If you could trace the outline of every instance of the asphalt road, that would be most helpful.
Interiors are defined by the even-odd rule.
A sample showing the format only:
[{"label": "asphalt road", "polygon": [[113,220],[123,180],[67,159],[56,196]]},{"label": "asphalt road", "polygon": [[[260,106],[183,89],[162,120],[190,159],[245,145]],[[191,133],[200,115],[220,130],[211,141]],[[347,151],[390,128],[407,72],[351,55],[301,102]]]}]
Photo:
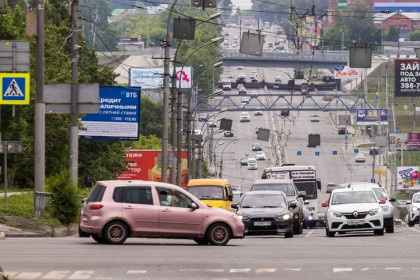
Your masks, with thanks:
[{"label": "asphalt road", "polygon": [[324,229],[316,229],[307,231],[302,235],[289,239],[279,236],[257,237],[248,237],[242,240],[231,240],[225,247],[200,246],[189,240],[143,239],[128,239],[124,245],[117,246],[96,244],[92,239],[72,237],[51,239],[47,238],[16,239],[10,238],[0,241],[0,263],[5,271],[17,279],[158,279],[247,279],[419,279],[420,266],[417,249],[420,245],[420,231],[418,227],[414,228],[401,227],[396,229],[395,233],[378,236],[368,233],[353,235],[340,235],[333,238],[326,238]]}]

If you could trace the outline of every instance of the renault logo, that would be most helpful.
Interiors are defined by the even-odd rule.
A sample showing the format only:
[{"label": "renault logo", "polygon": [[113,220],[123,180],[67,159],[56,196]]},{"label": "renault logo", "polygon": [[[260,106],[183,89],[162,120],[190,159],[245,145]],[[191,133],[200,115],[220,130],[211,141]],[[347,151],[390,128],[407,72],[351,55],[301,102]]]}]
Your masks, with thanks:
[{"label": "renault logo", "polygon": [[354,211],[353,214],[354,217],[357,218],[359,214],[358,212]]}]

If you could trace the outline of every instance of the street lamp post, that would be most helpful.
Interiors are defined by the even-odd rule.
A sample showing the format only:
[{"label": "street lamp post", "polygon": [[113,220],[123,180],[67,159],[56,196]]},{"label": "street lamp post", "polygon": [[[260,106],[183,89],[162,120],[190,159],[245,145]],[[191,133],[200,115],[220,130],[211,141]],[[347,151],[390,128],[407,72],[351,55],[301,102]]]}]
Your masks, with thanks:
[{"label": "street lamp post", "polygon": [[344,30],[343,32],[340,28],[339,30],[341,33],[341,51],[344,51]]},{"label": "street lamp post", "polygon": [[[201,178],[202,178],[203,174],[203,148],[208,140],[215,134],[217,134],[223,132],[222,130],[218,130],[218,131],[212,133],[212,134],[207,136],[202,143],[199,144],[198,161],[199,166],[198,167],[198,177]],[[192,164],[195,165],[195,163]],[[194,171],[195,173],[195,168]],[[195,174],[194,175],[195,177]]]},{"label": "street lamp post", "polygon": [[223,157],[225,149],[232,143],[233,143],[237,140],[239,140],[239,138],[235,138],[234,140],[229,142],[223,149],[222,151],[220,163],[220,167],[219,178],[222,178],[223,162]]}]

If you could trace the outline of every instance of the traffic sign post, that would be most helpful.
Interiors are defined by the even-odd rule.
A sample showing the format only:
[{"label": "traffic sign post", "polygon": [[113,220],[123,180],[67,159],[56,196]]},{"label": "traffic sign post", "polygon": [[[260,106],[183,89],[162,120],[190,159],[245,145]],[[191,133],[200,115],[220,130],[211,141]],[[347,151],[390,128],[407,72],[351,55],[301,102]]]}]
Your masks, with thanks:
[{"label": "traffic sign post", "polygon": [[0,87],[1,91],[0,102],[1,105],[28,105],[30,101],[29,95],[30,95],[30,73],[0,73]]},{"label": "traffic sign post", "polygon": [[302,154],[302,152],[301,151],[297,151],[297,156],[301,156]]}]

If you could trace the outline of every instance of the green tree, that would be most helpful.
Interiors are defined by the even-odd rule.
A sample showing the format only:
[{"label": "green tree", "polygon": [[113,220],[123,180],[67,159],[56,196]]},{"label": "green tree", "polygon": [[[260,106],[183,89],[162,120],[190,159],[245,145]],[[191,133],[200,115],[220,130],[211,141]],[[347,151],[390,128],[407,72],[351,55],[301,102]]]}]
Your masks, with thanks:
[{"label": "green tree", "polygon": [[150,98],[142,95],[141,102],[140,130],[139,128],[140,135],[145,136],[155,135],[160,138],[162,133],[163,113],[163,109],[162,104],[156,102]]},{"label": "green tree", "polygon": [[416,30],[412,32],[409,35],[409,41],[420,41],[420,30]]},{"label": "green tree", "polygon": [[398,42],[399,38],[399,29],[395,26],[391,25],[388,34],[386,34],[385,39],[387,41],[391,41]]}]

